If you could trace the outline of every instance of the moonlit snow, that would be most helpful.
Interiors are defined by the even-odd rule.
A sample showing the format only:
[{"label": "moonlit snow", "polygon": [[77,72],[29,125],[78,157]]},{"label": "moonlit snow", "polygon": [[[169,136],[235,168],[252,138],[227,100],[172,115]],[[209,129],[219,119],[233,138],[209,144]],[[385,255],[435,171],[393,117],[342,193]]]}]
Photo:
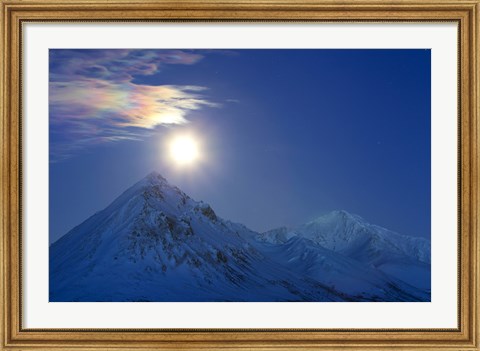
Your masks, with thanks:
[{"label": "moonlit snow", "polygon": [[401,235],[367,222],[359,216],[342,211],[335,211],[295,228],[281,228],[258,234],[242,225],[219,218],[209,205],[192,199],[157,173],[152,173],[126,191],[107,207],[74,228],[50,247],[50,301],[215,301],[430,301],[430,242],[426,239]]}]

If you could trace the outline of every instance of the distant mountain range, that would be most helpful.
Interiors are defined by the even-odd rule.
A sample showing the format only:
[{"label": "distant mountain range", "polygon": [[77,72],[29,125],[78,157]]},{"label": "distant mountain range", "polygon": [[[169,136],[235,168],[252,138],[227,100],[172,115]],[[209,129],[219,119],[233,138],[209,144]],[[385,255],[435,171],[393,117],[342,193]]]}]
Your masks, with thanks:
[{"label": "distant mountain range", "polygon": [[106,208],[86,220],[50,246],[50,301],[196,301],[255,301],[430,301],[430,242],[426,239],[401,235],[367,222],[359,216],[342,211],[335,211],[297,228],[281,228],[262,233],[255,232],[242,225],[219,218],[208,204],[194,200],[157,173],[152,173],[126,191]]}]

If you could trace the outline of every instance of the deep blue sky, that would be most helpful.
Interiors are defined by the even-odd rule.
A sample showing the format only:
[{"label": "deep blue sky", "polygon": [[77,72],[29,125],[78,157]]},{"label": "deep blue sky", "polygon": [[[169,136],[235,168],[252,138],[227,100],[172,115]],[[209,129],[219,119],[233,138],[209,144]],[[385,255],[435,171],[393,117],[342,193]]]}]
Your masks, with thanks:
[{"label": "deep blue sky", "polygon": [[[370,222],[407,235],[430,238],[430,50],[285,50],[171,51],[127,50],[114,52],[110,50],[50,50],[50,241],[54,241],[97,211],[101,210],[125,190],[154,169],[195,199],[208,202],[221,217],[242,223],[257,231],[301,224],[331,210],[342,209],[358,214]],[[183,130],[201,137],[205,161],[191,168],[180,170],[165,159],[165,139]],[[172,118],[184,124],[167,124]]]}]

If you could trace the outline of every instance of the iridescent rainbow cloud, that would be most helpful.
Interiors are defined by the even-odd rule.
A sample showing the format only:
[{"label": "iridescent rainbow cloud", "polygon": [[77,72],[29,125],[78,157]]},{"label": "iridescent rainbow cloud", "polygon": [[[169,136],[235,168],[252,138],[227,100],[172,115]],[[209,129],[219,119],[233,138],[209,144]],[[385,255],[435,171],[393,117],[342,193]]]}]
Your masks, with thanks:
[{"label": "iridescent rainbow cloud", "polygon": [[94,144],[128,139],[140,140],[154,128],[160,125],[185,124],[189,122],[187,116],[190,111],[199,109],[205,106],[214,107],[219,105],[205,99],[200,93],[207,88],[198,86],[158,85],[135,84],[134,77],[158,74],[164,65],[192,65],[204,57],[196,53],[174,50],[125,50],[107,49],[75,50],[55,49],[50,51],[49,109],[51,141],[50,150],[50,160],[54,162],[70,157],[78,151]]}]

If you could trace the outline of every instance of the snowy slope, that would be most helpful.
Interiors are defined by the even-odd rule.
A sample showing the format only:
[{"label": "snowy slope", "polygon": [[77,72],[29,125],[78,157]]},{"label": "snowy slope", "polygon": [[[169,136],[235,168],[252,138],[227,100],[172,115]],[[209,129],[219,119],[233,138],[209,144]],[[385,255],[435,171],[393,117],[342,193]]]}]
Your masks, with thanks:
[{"label": "snowy slope", "polygon": [[422,289],[430,289],[430,241],[423,238],[413,237],[402,235],[389,230],[369,223],[359,216],[343,211],[334,211],[293,229],[281,228],[257,235],[257,240],[279,244],[285,243],[289,238],[298,237],[310,240],[317,245],[333,251],[362,263],[376,268],[392,276]]},{"label": "snowy slope", "polygon": [[393,278],[379,270],[320,246],[307,239],[298,236],[294,236],[282,244],[265,244],[264,250],[279,264],[290,271],[317,281],[324,285],[342,292],[346,301],[406,301],[427,300],[429,297],[427,292],[420,292],[401,280]]},{"label": "snowy slope", "polygon": [[261,242],[254,239],[260,235],[245,227],[219,218],[208,204],[195,201],[176,187],[171,185],[157,173],[152,173],[122,194],[110,205],[73,229],[50,247],[50,301],[378,301],[408,301],[429,300],[428,294],[366,265],[359,265],[356,261],[337,252],[323,248],[306,238],[293,239],[280,245]]}]

